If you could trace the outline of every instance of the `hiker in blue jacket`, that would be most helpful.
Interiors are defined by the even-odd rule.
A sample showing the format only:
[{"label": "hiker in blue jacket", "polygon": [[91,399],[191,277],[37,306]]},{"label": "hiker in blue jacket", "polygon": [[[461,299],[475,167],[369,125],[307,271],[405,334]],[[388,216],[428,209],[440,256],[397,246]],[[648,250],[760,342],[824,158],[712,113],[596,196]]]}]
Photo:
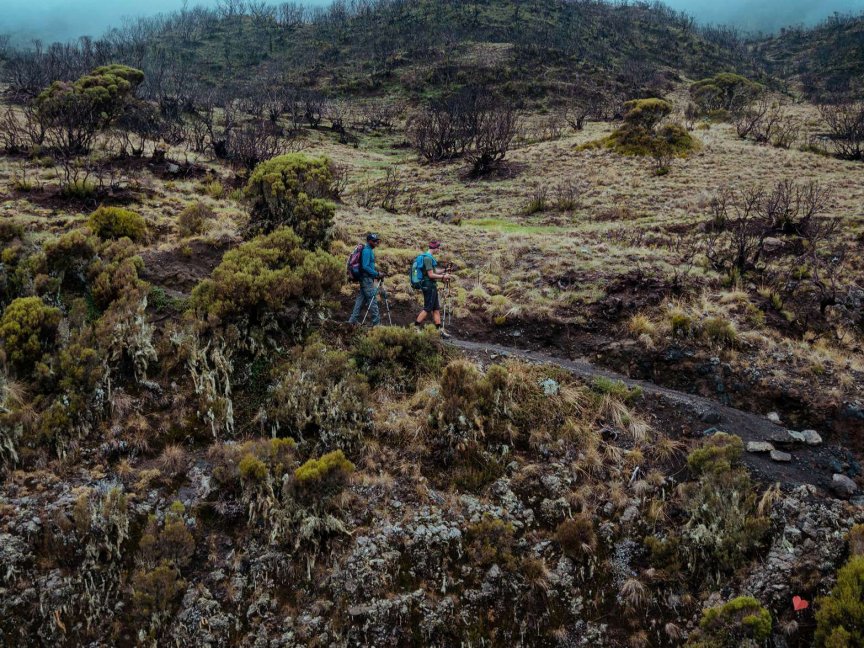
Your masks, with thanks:
[{"label": "hiker in blue jacket", "polygon": [[451,274],[438,271],[438,263],[434,256],[441,248],[441,243],[437,241],[430,241],[427,253],[421,255],[423,264],[422,273],[422,280],[420,284],[424,300],[424,306],[415,321],[415,325],[419,330],[423,327],[427,317],[431,312],[435,326],[443,337],[451,337],[442,329],[441,309],[437,285],[438,279],[448,283],[451,279]]},{"label": "hiker in blue jacket", "polygon": [[[377,300],[378,288],[385,275],[375,269],[375,256],[374,249],[380,244],[380,238],[377,234],[369,233],[366,237],[366,244],[362,250],[360,262],[360,289],[355,302],[353,310],[348,322],[354,325],[358,324],[363,314],[364,308],[368,308],[372,325],[376,326],[381,322]],[[376,286],[376,280],[380,283]]]}]

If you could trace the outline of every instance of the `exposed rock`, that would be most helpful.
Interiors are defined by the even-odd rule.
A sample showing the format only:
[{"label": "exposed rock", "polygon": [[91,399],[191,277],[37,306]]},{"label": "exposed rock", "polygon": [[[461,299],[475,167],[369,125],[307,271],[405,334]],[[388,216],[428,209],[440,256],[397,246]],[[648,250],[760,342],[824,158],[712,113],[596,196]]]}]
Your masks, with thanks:
[{"label": "exposed rock", "polygon": [[791,441],[801,443],[813,446],[819,445],[823,442],[820,434],[814,430],[806,430],[800,431],[788,430],[787,432]]},{"label": "exposed rock", "polygon": [[781,420],[779,414],[776,412],[769,412],[766,416],[767,419],[772,422],[776,424],[780,424]]},{"label": "exposed rock", "polygon": [[773,524],[783,531],[773,536],[771,547],[768,553],[744,582],[741,591],[754,596],[766,605],[778,608],[789,605],[790,597],[799,592],[793,590],[794,576],[806,572],[812,573],[814,578],[830,578],[836,571],[837,565],[842,562],[846,551],[846,533],[851,526],[864,520],[864,509],[851,515],[846,504],[837,500],[827,500],[819,498],[816,488],[808,484],[797,488],[773,506],[770,515]]},{"label": "exposed rock", "polygon": [[773,452],[775,449],[772,443],[768,442],[752,441],[747,443],[746,450],[752,453]]},{"label": "exposed rock", "polygon": [[843,414],[845,417],[864,420],[864,404],[857,402],[849,402],[844,405]]},{"label": "exposed rock", "polygon": [[822,439],[820,434],[817,431],[808,429],[809,430],[804,430],[800,433],[804,436],[804,442],[808,445],[814,446],[822,444]]},{"label": "exposed rock", "polygon": [[804,434],[800,432],[792,430],[787,430],[787,434],[789,438],[792,442],[805,443],[806,440]]},{"label": "exposed rock", "polygon": [[704,411],[700,414],[700,420],[701,422],[713,425],[717,424],[721,422],[722,418],[718,412],[712,409]]},{"label": "exposed rock", "polygon": [[819,445],[823,442],[820,434],[814,430],[805,430],[801,432],[805,437],[805,442],[809,445]]},{"label": "exposed rock", "polygon": [[766,252],[773,252],[785,246],[784,241],[778,238],[772,237],[766,237],[763,242],[764,248]]},{"label": "exposed rock", "polygon": [[770,456],[773,461],[780,462],[791,462],[792,458],[791,454],[782,451],[776,450],[771,450]]},{"label": "exposed rock", "polygon": [[848,499],[855,495],[858,489],[857,484],[851,479],[845,475],[841,474],[834,474],[832,478],[832,483],[831,487],[835,494],[844,499]]}]

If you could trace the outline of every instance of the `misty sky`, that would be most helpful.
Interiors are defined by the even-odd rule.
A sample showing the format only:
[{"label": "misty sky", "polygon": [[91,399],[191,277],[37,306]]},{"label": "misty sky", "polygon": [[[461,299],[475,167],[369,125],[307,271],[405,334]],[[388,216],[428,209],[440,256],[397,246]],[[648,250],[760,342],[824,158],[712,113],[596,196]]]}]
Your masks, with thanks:
[{"label": "misty sky", "polygon": [[[38,37],[46,41],[72,39],[82,35],[100,36],[109,26],[118,24],[124,16],[150,15],[180,8],[183,0],[0,0],[0,33],[11,33],[19,42]],[[664,0],[669,6],[689,12],[702,22],[734,24],[746,30],[773,31],[784,25],[815,22],[835,12],[864,12],[864,0]],[[216,0],[191,0],[190,4],[215,5]],[[327,5],[330,0],[308,0],[307,4]]]}]

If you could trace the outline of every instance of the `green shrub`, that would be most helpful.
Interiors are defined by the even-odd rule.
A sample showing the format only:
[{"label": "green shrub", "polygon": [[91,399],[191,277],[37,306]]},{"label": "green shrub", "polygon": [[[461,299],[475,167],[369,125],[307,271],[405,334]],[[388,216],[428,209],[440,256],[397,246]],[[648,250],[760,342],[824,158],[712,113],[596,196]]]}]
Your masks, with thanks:
[{"label": "green shrub", "polygon": [[9,218],[0,219],[0,243],[7,245],[17,239],[21,239],[24,235],[25,231],[23,225]]},{"label": "green shrub", "polygon": [[623,125],[606,138],[583,145],[581,149],[608,148],[622,155],[633,156],[651,156],[657,160],[660,169],[672,158],[684,157],[700,148],[699,142],[693,138],[685,128],[677,124],[669,124],[657,129],[659,122],[671,113],[672,105],[662,99],[643,99],[626,102],[625,107],[628,111],[625,115]]},{"label": "green shrub", "polygon": [[271,480],[277,482],[296,465],[296,443],[290,439],[260,439],[238,444],[225,445],[221,444],[212,446],[207,456],[213,464],[213,477],[220,486],[231,487],[243,483],[256,483]]},{"label": "green shrub", "polygon": [[249,481],[258,482],[264,481],[268,474],[267,466],[259,459],[250,453],[245,455],[240,461],[238,466],[238,470],[241,480],[245,482]]},{"label": "green shrub", "polygon": [[763,90],[763,86],[737,74],[731,73],[721,73],[711,77],[695,82],[690,87],[690,94],[697,109],[697,116],[702,115],[717,116],[721,114],[728,116],[730,112],[739,110],[747,105]]},{"label": "green shrub", "polygon": [[643,543],[650,553],[649,563],[657,572],[657,579],[662,580],[675,580],[683,577],[680,548],[680,541],[674,536],[663,538],[655,536],[648,536],[644,538]]},{"label": "green shrub", "polygon": [[465,531],[466,542],[465,553],[471,564],[484,572],[494,565],[498,565],[502,570],[509,571],[515,570],[517,562],[514,552],[514,535],[515,529],[513,524],[493,517],[486,512],[479,522],[469,525]]},{"label": "green shrub", "polygon": [[770,613],[754,598],[747,595],[733,599],[722,605],[704,610],[698,631],[686,644],[692,648],[735,648],[764,646],[771,634],[772,622]]},{"label": "green shrub", "polygon": [[178,229],[181,237],[188,237],[199,234],[203,234],[206,230],[207,224],[215,218],[215,213],[210,207],[200,202],[188,204],[178,216]]},{"label": "green shrub", "polygon": [[711,436],[689,454],[687,459],[689,467],[696,477],[713,472],[727,472],[739,463],[743,454],[744,444],[740,437],[720,432]]},{"label": "green shrub", "polygon": [[649,98],[647,99],[638,99],[625,102],[624,107],[626,111],[624,117],[625,123],[651,131],[667,116],[672,112],[672,105],[667,101],[657,98]]},{"label": "green shrub", "polygon": [[372,329],[356,341],[353,354],[358,370],[366,376],[372,386],[386,385],[400,391],[413,391],[419,376],[437,371],[440,367],[443,348],[437,332],[428,329],[420,333],[401,327],[386,327],[380,326]]},{"label": "green shrub", "polygon": [[864,556],[864,524],[855,524],[850,530],[847,536],[848,546],[849,544],[849,552],[851,556]]},{"label": "green shrub", "polygon": [[181,569],[186,567],[190,562],[195,550],[195,540],[186,523],[183,516],[185,508],[181,502],[175,501],[166,513],[164,518],[164,522],[160,525],[155,515],[150,515],[138,545],[139,556],[144,565],[154,567],[163,561],[168,564]]},{"label": "green shrub", "polygon": [[147,285],[138,278],[144,267],[142,259],[136,255],[135,245],[128,239],[101,241],[87,229],[72,230],[44,244],[44,252],[37,270],[52,279],[46,282],[46,289],[56,293],[58,287],[87,298],[96,310],[104,309],[121,296],[144,290]]},{"label": "green shrub", "polygon": [[688,519],[682,531],[682,554],[687,560],[690,571],[697,574],[704,573],[709,577],[719,579],[724,574],[739,568],[762,546],[770,524],[769,519],[758,512],[758,492],[746,469],[739,464],[744,444],[738,436],[716,433],[688,455],[688,466],[698,480],[683,484],[679,492]]},{"label": "green shrub", "polygon": [[297,484],[302,490],[310,490],[319,493],[327,493],[340,490],[347,482],[354,470],[354,466],[345,456],[341,449],[326,454],[316,459],[310,459],[294,471],[294,477]]},{"label": "green shrub", "polygon": [[838,571],[837,582],[830,594],[817,600],[815,642],[817,646],[828,648],[859,648],[864,646],[864,555],[855,555]]},{"label": "green shrub", "polygon": [[671,327],[673,337],[682,336],[689,336],[693,331],[693,319],[681,309],[675,308],[669,312],[669,320]]},{"label": "green shrub", "polygon": [[245,198],[251,203],[250,227],[253,231],[268,232],[283,226],[291,227],[301,239],[305,247],[312,248],[327,245],[336,205],[331,201],[337,197],[332,164],[326,157],[315,158],[295,153],[276,157],[258,165],[251,175],[244,191]]},{"label": "green shrub", "polygon": [[721,317],[712,317],[705,320],[702,324],[702,334],[709,342],[717,344],[721,346],[733,346],[737,340],[737,332],[733,323]]},{"label": "green shrub", "polygon": [[200,283],[193,291],[191,301],[193,307],[200,312],[221,320],[248,316],[251,323],[260,323],[265,314],[270,313],[293,324],[300,324],[327,295],[336,290],[343,280],[344,270],[343,263],[335,257],[322,251],[310,251],[302,248],[300,238],[288,228],[282,228],[267,235],[260,236],[227,253],[210,278]]},{"label": "green shrub", "polygon": [[97,192],[97,188],[94,182],[87,180],[77,179],[79,180],[73,180],[63,185],[61,194],[65,197],[80,201],[86,201],[95,197]]},{"label": "green shrub", "polygon": [[[506,365],[492,365],[484,374],[468,361],[458,360],[447,365],[441,373],[437,392],[430,396],[427,408],[426,427],[433,446],[439,450],[449,450],[449,454],[466,443],[499,444],[527,447],[532,435],[540,439],[560,439],[566,432],[570,423],[581,414],[581,394],[568,383],[573,379],[562,370],[509,361]],[[543,385],[550,380],[556,384],[555,393],[547,393]],[[466,453],[458,451],[454,457],[458,463]]]},{"label": "green shrub", "polygon": [[97,132],[107,127],[119,117],[127,100],[145,77],[142,71],[122,65],[107,65],[95,69],[74,82],[56,81],[38,95],[34,103],[42,125],[57,129],[56,143],[64,152],[74,154],[87,153]]},{"label": "green shrub", "polygon": [[45,305],[39,297],[25,297],[13,300],[4,311],[0,323],[0,339],[6,359],[12,366],[24,372],[29,371],[37,361],[41,359],[44,353],[50,351],[54,346],[61,315],[59,309]]},{"label": "green shrub", "polygon": [[186,587],[186,583],[180,576],[179,570],[168,562],[163,562],[152,570],[140,569],[133,574],[132,581],[132,602],[130,613],[133,617],[145,623],[152,622],[159,623],[168,616],[175,603]]},{"label": "green shrub", "polygon": [[321,342],[312,341],[294,349],[292,359],[278,368],[276,374],[278,381],[269,395],[268,419],[275,425],[280,435],[292,436],[301,439],[308,437],[318,438],[321,449],[328,450],[336,448],[349,449],[355,445],[369,426],[368,385],[364,376],[357,371],[355,364],[347,352],[327,349]]},{"label": "green shrub", "polygon": [[116,239],[127,237],[132,240],[138,242],[144,239],[147,233],[145,221],[140,215],[132,211],[116,207],[100,207],[89,216],[88,224],[92,231],[103,239]]},{"label": "green shrub", "polygon": [[630,402],[642,396],[642,390],[638,387],[630,388],[621,380],[608,378],[603,376],[597,376],[592,380],[591,389],[595,392],[601,395],[609,395],[624,402]]},{"label": "green shrub", "polygon": [[676,124],[667,125],[656,132],[643,127],[626,124],[601,141],[596,145],[608,148],[622,155],[646,157],[684,157],[692,151],[698,150],[699,144],[684,128]]},{"label": "green shrub", "polygon": [[102,244],[98,258],[91,263],[88,271],[91,282],[90,291],[93,302],[98,308],[105,309],[118,300],[136,295],[143,297],[149,285],[138,277],[144,270],[143,259],[135,254],[134,245],[128,240],[122,239]]}]

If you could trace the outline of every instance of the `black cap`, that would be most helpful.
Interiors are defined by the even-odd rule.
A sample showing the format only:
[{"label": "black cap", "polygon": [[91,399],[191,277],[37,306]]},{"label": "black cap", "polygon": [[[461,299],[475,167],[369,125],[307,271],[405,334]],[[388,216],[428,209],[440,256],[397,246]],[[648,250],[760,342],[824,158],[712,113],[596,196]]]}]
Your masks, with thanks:
[{"label": "black cap", "polygon": [[366,240],[372,242],[378,242],[380,239],[378,235],[374,233],[368,233],[366,237]]}]

